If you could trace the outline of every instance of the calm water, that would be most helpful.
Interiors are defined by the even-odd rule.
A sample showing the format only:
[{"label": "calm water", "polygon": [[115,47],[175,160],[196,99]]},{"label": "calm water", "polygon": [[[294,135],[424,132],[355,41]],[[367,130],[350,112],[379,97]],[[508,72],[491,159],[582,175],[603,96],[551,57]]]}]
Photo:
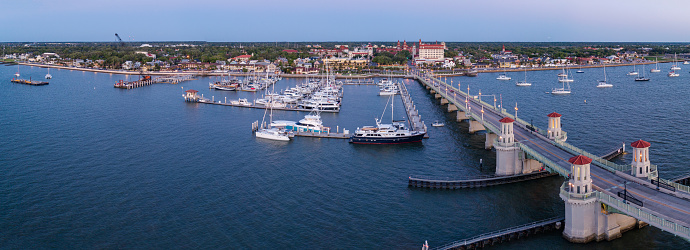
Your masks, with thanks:
[{"label": "calm water", "polygon": [[[262,249],[289,248],[319,248],[418,249],[426,239],[433,246],[500,229],[564,214],[564,204],[556,194],[563,179],[557,177],[491,188],[446,191],[411,189],[406,186],[409,174],[452,176],[493,174],[496,154],[483,149],[484,135],[469,135],[467,123],[454,123],[454,113],[447,113],[416,81],[404,80],[426,124],[435,120],[446,121],[446,127],[428,129],[431,138],[418,145],[374,146],[348,144],[345,140],[298,138],[286,143],[255,139],[250,130],[252,121],[261,120],[265,111],[183,102],[182,91],[193,88],[216,100],[261,97],[258,93],[209,91],[209,77],[176,85],[161,84],[130,90],[113,89],[112,84],[126,76],[51,69],[51,85],[35,87],[10,83],[17,66],[0,66],[0,138],[0,240],[2,248],[251,248]],[[451,78],[465,90],[469,84],[471,93],[500,94],[506,107],[518,104],[520,117],[545,128],[547,114],[554,111],[563,114],[563,126],[573,144],[596,153],[642,138],[652,143],[651,160],[661,168],[663,177],[671,177],[688,171],[689,138],[681,129],[690,122],[687,109],[690,77],[685,68],[679,78],[669,78],[663,73],[652,74],[650,82],[640,83],[625,75],[633,67],[607,68],[612,89],[596,89],[596,80],[603,79],[602,69],[586,69],[586,74],[575,74],[572,96],[554,96],[543,93],[558,85],[555,71],[527,72],[531,87],[516,88],[513,81],[496,81],[497,74],[483,74],[475,78]],[[649,227],[624,234],[622,240],[584,245],[570,244],[555,232],[496,246],[500,248],[690,248],[686,241]],[[374,117],[380,117],[388,98],[377,96],[376,86],[346,86],[342,110],[339,114],[322,113],[325,125],[349,129],[374,124]],[[22,77],[42,78],[48,70],[34,67],[19,67]],[[299,120],[305,113],[275,111],[274,119]],[[284,79],[275,86],[280,90],[298,84],[302,79]],[[404,117],[404,110],[395,108],[396,119]],[[515,80],[524,78],[524,73],[509,73]],[[478,161],[483,158],[486,166],[480,169]],[[630,162],[626,155],[618,161]],[[402,107],[399,97],[395,105]]]}]

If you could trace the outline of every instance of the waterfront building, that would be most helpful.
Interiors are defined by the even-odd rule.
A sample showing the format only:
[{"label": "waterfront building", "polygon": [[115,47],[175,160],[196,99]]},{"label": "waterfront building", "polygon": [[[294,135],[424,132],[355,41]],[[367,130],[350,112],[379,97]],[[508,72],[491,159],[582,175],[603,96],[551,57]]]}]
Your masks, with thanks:
[{"label": "waterfront building", "polygon": [[428,61],[433,61],[442,60],[444,57],[444,52],[446,48],[445,43],[445,42],[440,43],[442,44],[435,43],[437,44],[423,44],[420,38],[419,42],[418,55],[418,59]]}]

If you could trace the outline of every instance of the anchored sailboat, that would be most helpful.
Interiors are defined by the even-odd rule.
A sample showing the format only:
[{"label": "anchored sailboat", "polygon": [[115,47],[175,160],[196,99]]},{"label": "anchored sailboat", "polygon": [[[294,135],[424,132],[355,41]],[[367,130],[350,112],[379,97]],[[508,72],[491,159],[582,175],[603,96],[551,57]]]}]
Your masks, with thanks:
[{"label": "anchored sailboat", "polygon": [[526,72],[527,74],[526,67],[524,71],[525,73],[525,80],[521,82],[516,82],[516,86],[531,86],[532,84],[528,82],[527,81]]},{"label": "anchored sailboat", "polygon": [[604,80],[602,81],[603,80],[598,81],[598,83],[597,87],[600,88],[606,88],[613,87],[613,85],[607,82],[607,77],[605,68],[605,64],[603,68],[604,76]]}]

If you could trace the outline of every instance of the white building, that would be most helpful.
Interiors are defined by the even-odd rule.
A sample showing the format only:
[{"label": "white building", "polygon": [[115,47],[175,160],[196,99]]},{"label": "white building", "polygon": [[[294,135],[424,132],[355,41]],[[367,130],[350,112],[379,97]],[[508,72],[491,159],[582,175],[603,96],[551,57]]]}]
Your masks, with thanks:
[{"label": "white building", "polygon": [[418,51],[419,59],[426,60],[442,60],[444,57],[445,45],[445,41],[440,44],[423,44],[421,40],[421,38],[419,42],[419,47]]}]

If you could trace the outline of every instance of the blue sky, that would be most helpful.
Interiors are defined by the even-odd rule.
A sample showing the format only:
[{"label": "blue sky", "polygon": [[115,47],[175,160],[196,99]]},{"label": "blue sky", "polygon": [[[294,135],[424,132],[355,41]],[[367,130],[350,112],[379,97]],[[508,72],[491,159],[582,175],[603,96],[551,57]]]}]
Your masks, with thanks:
[{"label": "blue sky", "polygon": [[228,42],[267,41],[389,41],[403,40],[414,41],[421,39],[428,41],[536,41],[667,42],[690,42],[690,1],[682,0],[580,0],[574,1],[552,0],[534,1],[487,0],[479,1],[458,0],[378,1],[370,0],[328,1],[306,0],[284,1],[255,0],[235,1],[209,0],[176,0],[158,1],[136,0],[0,0],[0,42],[95,41],[115,41],[114,33],[119,33],[122,39],[136,41],[205,41]]}]

